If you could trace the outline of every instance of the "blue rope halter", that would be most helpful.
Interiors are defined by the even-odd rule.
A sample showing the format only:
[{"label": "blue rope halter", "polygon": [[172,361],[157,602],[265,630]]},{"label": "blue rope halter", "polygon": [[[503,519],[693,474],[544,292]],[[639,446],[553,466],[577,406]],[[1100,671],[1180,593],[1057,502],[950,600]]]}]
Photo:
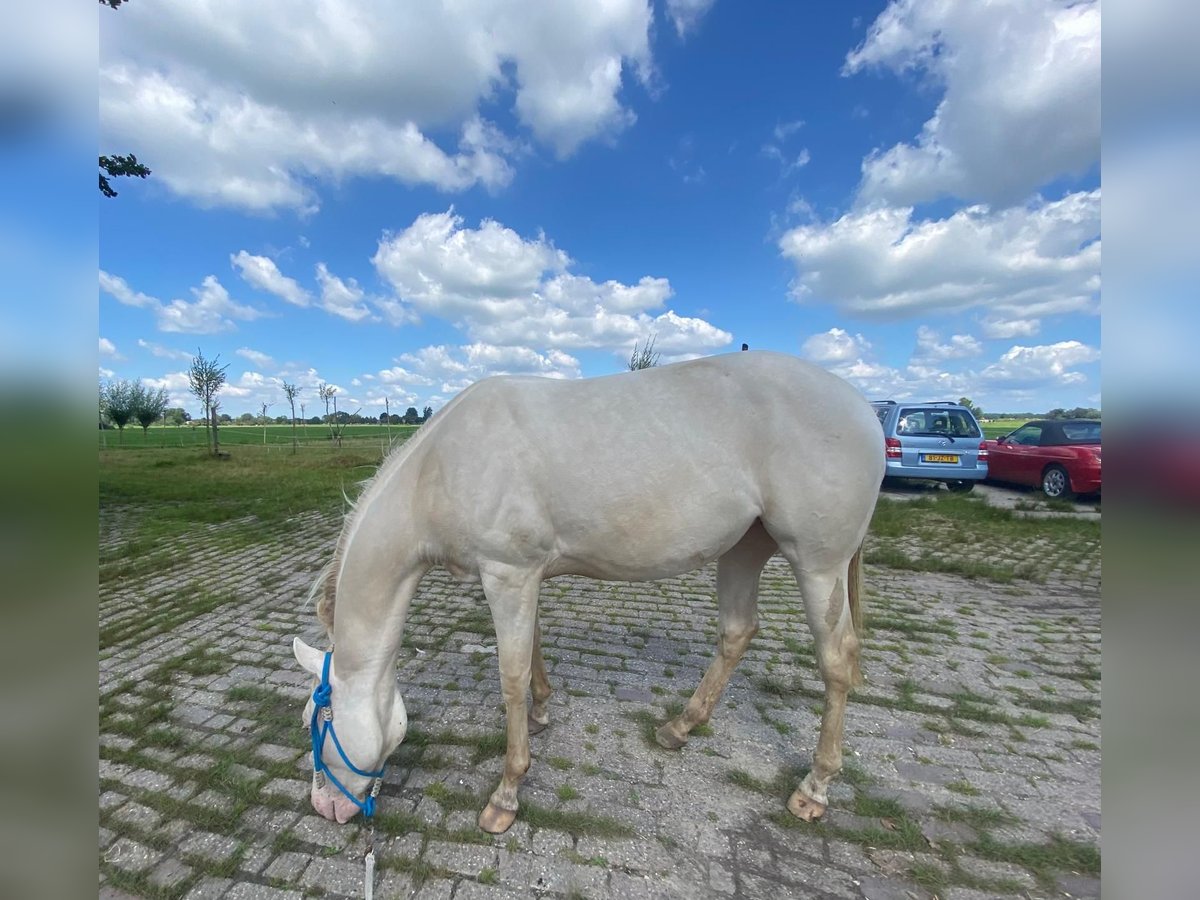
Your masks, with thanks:
[{"label": "blue rope halter", "polygon": [[[313,693],[314,708],[310,724],[314,772],[317,776],[326,777],[347,797],[362,810],[364,817],[371,818],[375,812],[376,796],[382,783],[386,762],[376,771],[366,771],[358,768],[349,760],[338,739],[333,727],[329,673],[332,650],[325,653],[320,683]],[[366,799],[361,800],[346,788],[334,775],[322,758],[322,751],[327,736],[332,737],[335,747],[346,766],[354,773],[374,780]]]}]

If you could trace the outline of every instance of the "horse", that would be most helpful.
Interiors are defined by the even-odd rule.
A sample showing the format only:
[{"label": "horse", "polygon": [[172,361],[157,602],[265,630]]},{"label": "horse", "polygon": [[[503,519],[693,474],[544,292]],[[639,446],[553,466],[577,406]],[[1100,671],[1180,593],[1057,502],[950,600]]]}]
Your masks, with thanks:
[{"label": "horse", "polygon": [[529,735],[547,726],[550,688],[541,651],[538,600],[542,579],[569,574],[614,582],[671,578],[717,560],[718,652],[682,712],[657,730],[657,743],[668,749],[683,748],[693,728],[706,722],[757,628],[757,592],[761,569],[777,551],[788,561],[797,580],[826,692],[814,764],[786,803],[793,815],[811,822],[826,811],[828,787],[841,768],[844,713],[848,691],[859,682],[861,552],[886,465],[876,414],[857,389],[823,369],[784,354],[751,350],[587,379],[561,380],[529,376],[494,376],[467,387],[383,462],[347,515],[332,560],[313,587],[319,617],[334,645],[326,654],[295,638],[292,649],[299,664],[322,681],[303,713],[314,739],[313,807],[324,817],[344,824],[361,810],[370,816],[386,759],[405,737],[407,716],[395,665],[408,611],[424,573],[439,565],[457,579],[481,584],[494,623],[508,742],[501,780],[477,820],[484,832],[503,834],[517,817],[519,784],[530,767]]}]

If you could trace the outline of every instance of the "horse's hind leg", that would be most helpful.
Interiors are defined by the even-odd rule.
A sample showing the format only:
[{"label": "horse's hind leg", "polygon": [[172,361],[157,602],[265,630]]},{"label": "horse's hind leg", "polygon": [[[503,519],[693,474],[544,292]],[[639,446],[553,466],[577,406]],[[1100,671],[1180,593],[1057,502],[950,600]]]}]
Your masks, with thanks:
[{"label": "horse's hind leg", "polygon": [[549,724],[548,701],[552,691],[546,671],[541,645],[542,639],[539,616],[536,620],[532,650],[531,692],[532,698],[532,707],[528,719],[528,734],[537,734]]},{"label": "horse's hind leg", "polygon": [[527,693],[530,687],[540,573],[508,566],[489,566],[481,572],[484,590],[490,606],[496,631],[501,687],[506,710],[507,747],[502,778],[479,817],[478,824],[485,831],[496,834],[506,831],[515,819],[518,807],[517,789],[530,765]]},{"label": "horse's hind leg", "polygon": [[806,611],[807,620],[814,637],[818,665],[826,687],[826,695],[819,737],[812,768],[788,801],[788,809],[799,818],[810,821],[824,814],[827,804],[827,788],[842,768],[842,743],[847,696],[858,671],[859,641],[852,622],[847,593],[847,568],[845,564],[821,571],[805,571],[790,557],[799,584]]},{"label": "horse's hind leg", "polygon": [[656,734],[657,743],[668,749],[679,749],[687,741],[689,733],[696,725],[707,722],[734,669],[757,630],[757,593],[760,574],[765,563],[778,548],[759,521],[755,523],[739,542],[719,559],[717,579],[718,613],[718,646],[717,653],[696,690],[681,714],[659,728]]}]

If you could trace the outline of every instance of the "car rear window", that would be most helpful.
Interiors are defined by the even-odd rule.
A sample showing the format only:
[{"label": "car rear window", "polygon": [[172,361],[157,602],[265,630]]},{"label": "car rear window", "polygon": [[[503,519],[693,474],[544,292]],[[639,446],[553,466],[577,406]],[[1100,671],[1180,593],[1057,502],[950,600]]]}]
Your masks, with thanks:
[{"label": "car rear window", "polygon": [[1061,425],[1062,431],[1067,441],[1071,443],[1101,443],[1101,424],[1096,422],[1063,422]]},{"label": "car rear window", "polygon": [[981,432],[973,417],[964,410],[949,408],[910,408],[901,410],[896,431],[902,434],[947,434],[954,437],[981,437]]}]

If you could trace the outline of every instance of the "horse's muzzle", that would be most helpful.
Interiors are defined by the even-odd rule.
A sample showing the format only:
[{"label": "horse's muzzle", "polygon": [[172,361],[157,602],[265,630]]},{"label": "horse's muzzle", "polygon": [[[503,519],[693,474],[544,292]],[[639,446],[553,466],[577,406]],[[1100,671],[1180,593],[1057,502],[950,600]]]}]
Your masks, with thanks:
[{"label": "horse's muzzle", "polygon": [[311,791],[311,801],[315,810],[326,819],[343,824],[349,821],[360,812],[360,808],[352,801],[338,793],[330,793],[314,784]]}]

